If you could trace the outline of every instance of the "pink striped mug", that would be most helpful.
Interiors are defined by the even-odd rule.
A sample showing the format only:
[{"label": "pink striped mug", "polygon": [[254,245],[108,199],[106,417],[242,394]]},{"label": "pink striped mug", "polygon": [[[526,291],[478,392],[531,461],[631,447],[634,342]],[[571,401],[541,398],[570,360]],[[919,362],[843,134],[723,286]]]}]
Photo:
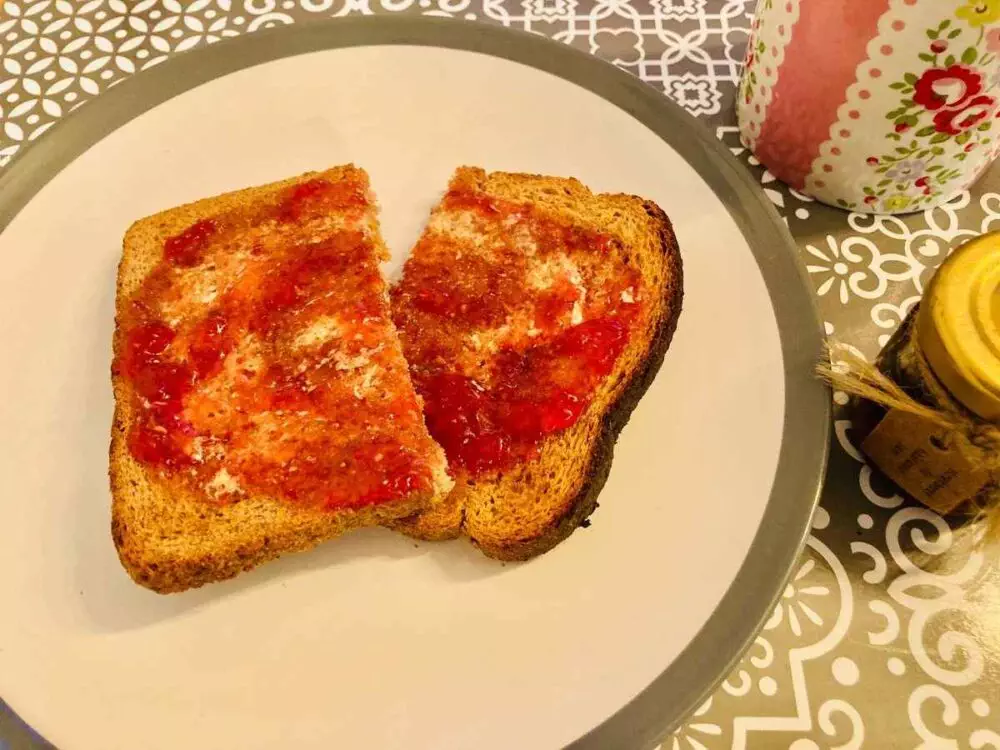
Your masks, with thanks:
[{"label": "pink striped mug", "polygon": [[759,0],[738,94],[737,112],[742,140],[777,178],[827,204],[864,212],[906,213],[935,205],[974,182],[1000,150],[1000,0]]}]

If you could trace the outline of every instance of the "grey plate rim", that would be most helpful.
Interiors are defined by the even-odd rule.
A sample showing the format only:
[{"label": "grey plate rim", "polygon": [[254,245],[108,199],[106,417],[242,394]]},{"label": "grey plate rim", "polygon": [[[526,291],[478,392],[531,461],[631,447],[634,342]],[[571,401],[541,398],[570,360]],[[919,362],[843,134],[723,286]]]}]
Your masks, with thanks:
[{"label": "grey plate rim", "polygon": [[47,182],[91,146],[141,113],[191,88],[240,69],[286,57],[327,49],[381,45],[431,46],[477,52],[529,65],[587,89],[630,114],[673,148],[699,173],[725,205],[747,240],[765,282],[777,320],[785,377],[785,415],[778,465],[764,516],[741,568],[712,615],[678,657],[634,699],[567,747],[572,750],[652,747],[692,712],[725,677],[758,633],[777,600],[808,537],[811,518],[822,491],[829,454],[831,408],[828,391],[812,374],[824,342],[820,316],[796,247],[784,223],[748,172],[700,122],[637,78],[593,56],[532,33],[493,25],[419,16],[374,16],[332,19],[257,32],[184,53],[122,82],[71,114],[22,151],[0,174],[0,232]]}]

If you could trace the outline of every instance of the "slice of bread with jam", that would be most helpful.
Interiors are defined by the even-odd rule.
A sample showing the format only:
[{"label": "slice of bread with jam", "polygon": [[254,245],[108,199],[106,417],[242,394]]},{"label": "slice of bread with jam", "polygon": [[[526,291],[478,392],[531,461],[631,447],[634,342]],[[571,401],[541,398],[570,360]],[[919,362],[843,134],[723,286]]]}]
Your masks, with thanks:
[{"label": "slice of bread with jam", "polygon": [[682,265],[675,236],[664,212],[654,202],[630,195],[594,194],[575,179],[487,172],[466,166],[457,170],[391,293],[393,315],[432,436],[444,447],[457,485],[440,505],[389,525],[419,539],[446,539],[465,534],[489,557],[520,561],[547,551],[587,521],[608,475],[616,438],[657,371],[674,333],[682,303]]},{"label": "slice of bread with jam", "polygon": [[379,524],[431,508],[452,488],[443,451],[428,434],[390,316],[387,290],[378,265],[386,255],[366,172],[350,165],[195,202],[140,220],[127,231],[118,276],[112,378],[116,405],[111,440],[112,533],[122,564],[135,581],[158,592],[175,592],[229,577],[287,552],[306,549],[355,527]]}]

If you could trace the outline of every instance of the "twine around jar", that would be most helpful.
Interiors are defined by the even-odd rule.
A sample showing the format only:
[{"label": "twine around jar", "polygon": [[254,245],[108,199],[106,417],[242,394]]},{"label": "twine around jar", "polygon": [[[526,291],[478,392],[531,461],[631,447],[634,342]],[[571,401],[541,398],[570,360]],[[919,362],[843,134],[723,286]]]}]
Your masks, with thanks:
[{"label": "twine around jar", "polygon": [[[836,342],[828,342],[825,355],[816,367],[818,376],[832,387],[885,408],[904,411],[940,428],[944,439],[973,463],[1000,477],[1000,426],[979,418],[960,405],[935,376],[912,335],[908,335],[898,355],[900,367],[918,375],[921,393],[936,405],[932,406],[915,398],[904,388],[847,346]],[[978,495],[963,509],[978,520],[986,523],[991,534],[1000,534],[1000,483],[994,481],[987,491]]]}]

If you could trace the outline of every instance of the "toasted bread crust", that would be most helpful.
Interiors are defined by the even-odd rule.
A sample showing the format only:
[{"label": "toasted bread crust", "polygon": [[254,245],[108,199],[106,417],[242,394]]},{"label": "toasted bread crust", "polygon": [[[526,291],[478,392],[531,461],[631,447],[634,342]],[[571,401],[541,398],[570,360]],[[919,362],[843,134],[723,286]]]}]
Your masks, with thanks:
[{"label": "toasted bread crust", "polygon": [[[126,441],[134,418],[130,384],[112,373],[115,407],[111,436],[109,472],[112,493],[111,532],[122,565],[136,582],[159,593],[172,593],[231,577],[285,553],[307,549],[353,528],[379,524],[426,509],[442,498],[452,484],[445,474],[443,452],[437,456],[434,489],[389,503],[352,510],[326,511],[253,495],[229,504],[214,504],[195,494],[168,487],[132,457]],[[266,198],[278,190],[320,175],[336,181],[350,165],[244,190],[181,206],[136,222],[127,232],[117,278],[117,311],[114,344],[116,356],[122,344],[118,321],[123,307],[161,256],[163,240],[203,218]],[[376,238],[377,250],[384,251],[380,239]]]},{"label": "toasted bread crust", "polygon": [[[540,456],[495,479],[470,480],[467,476],[457,475],[455,489],[440,505],[415,517],[393,522],[389,525],[415,538],[434,541],[454,538],[464,533],[487,556],[503,560],[526,560],[546,552],[583,524],[596,508],[598,496],[610,472],[614,444],[635,407],[657,373],[674,334],[682,306],[683,292],[682,262],[673,229],[665,213],[654,202],[629,195],[594,195],[577,180],[529,175],[495,173],[488,175],[481,170],[462,168],[456,176],[490,192],[496,188],[504,198],[524,191],[529,199],[568,203],[552,209],[577,213],[592,223],[600,217],[584,215],[598,204],[602,210],[615,210],[615,215],[632,214],[621,220],[632,227],[633,220],[642,220],[641,239],[651,245],[651,255],[639,262],[659,265],[650,275],[658,279],[654,300],[655,323],[639,355],[630,362],[612,399],[563,433],[548,438],[541,447]],[[542,476],[552,477],[559,469],[555,464],[580,443],[586,444],[586,454],[568,462],[577,475],[559,483],[538,479]],[[516,488],[517,498],[508,489]]]}]

